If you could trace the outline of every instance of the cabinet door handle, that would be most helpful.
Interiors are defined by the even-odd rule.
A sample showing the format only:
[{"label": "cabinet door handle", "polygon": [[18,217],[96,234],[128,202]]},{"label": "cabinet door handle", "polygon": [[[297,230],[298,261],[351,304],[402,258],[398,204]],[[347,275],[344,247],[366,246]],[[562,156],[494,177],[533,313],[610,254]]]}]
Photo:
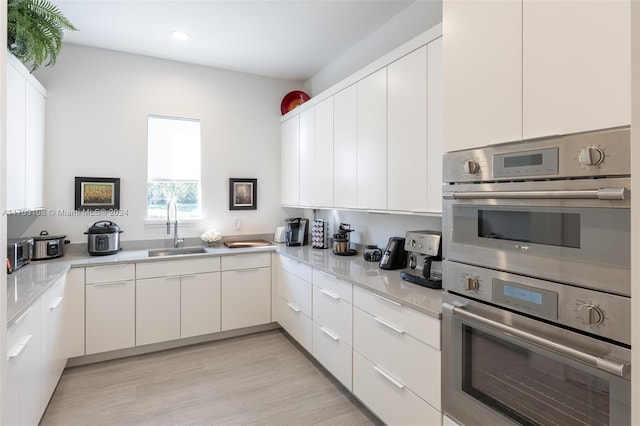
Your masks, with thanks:
[{"label": "cabinet door handle", "polygon": [[323,327],[319,327],[322,332],[323,332],[328,336],[335,341],[338,341],[339,339],[339,337],[330,332]]},{"label": "cabinet door handle", "polygon": [[400,334],[404,333],[404,330],[402,330],[394,326],[379,318],[375,317],[374,316],[374,320],[383,325],[387,327]]},{"label": "cabinet door handle", "polygon": [[398,388],[400,389],[404,389],[405,387],[406,386],[394,378],[389,374],[383,370],[376,366],[374,366],[373,369],[389,381]]},{"label": "cabinet door handle", "polygon": [[89,285],[98,287],[103,286],[121,285],[125,285],[129,282],[125,281],[116,281],[114,282],[107,282],[101,283],[87,284]]},{"label": "cabinet door handle", "polygon": [[258,267],[256,267],[254,268],[241,269],[235,270],[235,272],[239,273],[252,272],[257,271],[262,268]]},{"label": "cabinet door handle", "polygon": [[7,360],[13,359],[14,358],[18,356],[23,350],[32,338],[32,335],[25,335],[18,343],[18,344],[9,351],[7,355]]},{"label": "cabinet door handle", "polygon": [[14,321],[14,324],[16,324],[23,320],[32,309],[32,307],[31,307],[26,311],[18,318]]},{"label": "cabinet door handle", "polygon": [[60,303],[62,302],[63,298],[62,296],[55,298],[54,301],[50,304],[49,308],[50,310],[54,310],[59,307]]},{"label": "cabinet door handle", "polygon": [[297,313],[301,312],[300,311],[299,309],[290,303],[287,302],[287,305],[293,310]]},{"label": "cabinet door handle", "polygon": [[394,305],[398,306],[402,306],[402,304],[394,301],[376,293],[372,293],[374,296],[379,298]]},{"label": "cabinet door handle", "polygon": [[340,297],[337,295],[329,291],[324,289],[320,289],[320,293],[321,292],[331,298],[335,300],[340,300]]}]

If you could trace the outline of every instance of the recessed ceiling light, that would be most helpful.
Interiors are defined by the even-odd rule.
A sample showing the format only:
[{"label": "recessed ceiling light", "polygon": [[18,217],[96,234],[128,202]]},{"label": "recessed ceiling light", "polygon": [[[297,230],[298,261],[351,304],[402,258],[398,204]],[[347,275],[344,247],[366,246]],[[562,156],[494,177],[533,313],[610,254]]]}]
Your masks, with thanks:
[{"label": "recessed ceiling light", "polygon": [[171,34],[175,39],[180,40],[186,40],[190,38],[190,36],[188,33],[181,31],[172,31]]}]

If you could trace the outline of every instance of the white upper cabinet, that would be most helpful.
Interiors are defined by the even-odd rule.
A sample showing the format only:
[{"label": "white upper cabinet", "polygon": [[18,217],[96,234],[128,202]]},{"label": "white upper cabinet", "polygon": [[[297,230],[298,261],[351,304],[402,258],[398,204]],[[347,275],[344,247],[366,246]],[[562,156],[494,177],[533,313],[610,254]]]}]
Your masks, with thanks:
[{"label": "white upper cabinet", "polygon": [[511,141],[630,125],[630,0],[561,1],[529,0],[477,1],[445,0],[443,7],[444,35],[444,151],[452,151]]},{"label": "white upper cabinet", "polygon": [[597,0],[593,1],[561,1],[523,0],[523,139],[559,134],[565,134],[626,125],[630,125],[630,73],[631,69],[630,56],[630,1]]},{"label": "white upper cabinet", "polygon": [[310,206],[314,205],[315,197],[314,193],[315,191],[315,108],[313,107],[302,112],[299,117],[299,152],[300,164],[299,173],[300,189],[299,187],[300,199],[299,204],[302,206]]},{"label": "white upper cabinet", "polygon": [[427,63],[428,67],[427,100],[427,182],[427,212],[442,212],[442,182],[443,178],[442,163],[443,121],[443,68],[442,64],[443,50],[443,37],[432,41],[427,47],[428,57]]},{"label": "white upper cabinet", "polygon": [[424,46],[388,66],[388,210],[427,211],[427,176],[428,172],[427,155],[427,94],[427,47]]},{"label": "white upper cabinet", "polygon": [[386,67],[357,82],[357,201],[357,207],[364,209],[378,209],[383,210],[387,209],[387,69]]},{"label": "white upper cabinet", "polygon": [[26,181],[25,207],[29,209],[40,208],[44,206],[43,188],[44,178],[45,131],[45,99],[38,89],[30,84],[26,84],[26,133],[25,137]]},{"label": "white upper cabinet", "polygon": [[334,191],[333,185],[334,183],[334,99],[331,97],[315,105],[315,161],[314,165],[315,171],[315,205],[322,207],[333,207]]},{"label": "white upper cabinet", "polygon": [[357,92],[356,85],[352,85],[334,95],[334,151],[333,155],[334,161],[334,206],[341,208],[357,208],[357,159]]},{"label": "white upper cabinet", "polygon": [[299,205],[300,201],[300,188],[299,169],[300,165],[299,148],[299,128],[300,118],[297,114],[281,124],[281,203],[284,205]]},{"label": "white upper cabinet", "polygon": [[521,139],[522,130],[522,0],[480,1],[445,0],[443,4],[444,44],[444,150],[452,151]]}]

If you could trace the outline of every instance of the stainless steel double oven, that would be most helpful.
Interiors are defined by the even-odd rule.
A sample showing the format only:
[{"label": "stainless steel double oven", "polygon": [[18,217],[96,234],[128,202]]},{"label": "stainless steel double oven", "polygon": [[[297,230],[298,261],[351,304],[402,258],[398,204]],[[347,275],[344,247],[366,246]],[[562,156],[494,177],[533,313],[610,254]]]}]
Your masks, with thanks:
[{"label": "stainless steel double oven", "polygon": [[630,133],[628,127],[492,146],[486,148],[444,154],[443,267],[443,408],[446,414],[464,425],[509,424],[540,425],[628,425],[630,421],[630,337]]}]

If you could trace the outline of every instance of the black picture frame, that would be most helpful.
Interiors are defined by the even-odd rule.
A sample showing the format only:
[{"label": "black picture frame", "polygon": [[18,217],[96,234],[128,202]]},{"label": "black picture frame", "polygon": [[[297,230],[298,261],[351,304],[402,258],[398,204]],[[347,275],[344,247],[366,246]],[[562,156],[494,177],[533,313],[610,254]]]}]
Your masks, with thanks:
[{"label": "black picture frame", "polygon": [[257,210],[257,179],[235,178],[229,178],[229,210]]},{"label": "black picture frame", "polygon": [[120,208],[120,178],[83,177],[75,177],[75,210],[107,210],[114,209],[116,210]]}]

